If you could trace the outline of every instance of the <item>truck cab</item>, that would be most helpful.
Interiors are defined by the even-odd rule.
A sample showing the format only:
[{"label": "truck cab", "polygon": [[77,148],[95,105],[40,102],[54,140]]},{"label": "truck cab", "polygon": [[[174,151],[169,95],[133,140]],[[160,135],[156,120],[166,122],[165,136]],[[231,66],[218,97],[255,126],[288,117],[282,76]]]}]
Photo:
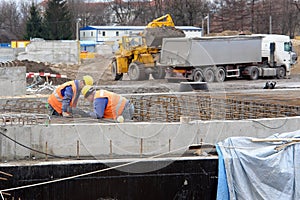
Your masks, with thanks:
[{"label": "truck cab", "polygon": [[[270,65],[270,67],[276,67],[280,70],[282,70],[282,74],[283,74],[287,77],[289,77],[291,73],[291,68],[295,63],[295,56],[295,52],[293,52],[292,43],[290,37],[285,35],[267,34],[253,34],[256,36],[261,36],[263,37],[262,42],[262,57],[264,61]],[[274,54],[272,56],[271,46],[273,42],[273,52]]]}]

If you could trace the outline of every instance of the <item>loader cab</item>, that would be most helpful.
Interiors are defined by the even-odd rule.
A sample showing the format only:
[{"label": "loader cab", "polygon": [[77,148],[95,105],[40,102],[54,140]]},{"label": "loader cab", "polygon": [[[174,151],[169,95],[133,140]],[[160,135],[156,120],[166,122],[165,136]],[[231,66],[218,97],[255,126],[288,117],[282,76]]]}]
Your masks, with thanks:
[{"label": "loader cab", "polygon": [[123,36],[122,39],[122,46],[127,50],[131,50],[137,47],[141,47],[145,46],[145,41],[143,37],[141,36]]}]

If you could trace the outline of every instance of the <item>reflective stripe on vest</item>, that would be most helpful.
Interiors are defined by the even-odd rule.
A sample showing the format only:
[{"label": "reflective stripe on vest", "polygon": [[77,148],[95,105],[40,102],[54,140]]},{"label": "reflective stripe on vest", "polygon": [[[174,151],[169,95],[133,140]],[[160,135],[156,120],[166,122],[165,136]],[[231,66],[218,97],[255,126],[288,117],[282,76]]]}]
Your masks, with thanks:
[{"label": "reflective stripe on vest", "polygon": [[[115,115],[118,116],[118,113],[120,112],[118,112],[121,106],[123,101],[123,96],[122,98],[121,94],[117,105],[115,111]],[[123,112],[123,109],[122,110]],[[122,113],[122,112],[121,111],[121,113]]]},{"label": "reflective stripe on vest", "polygon": [[54,91],[49,97],[48,100],[48,102],[57,112],[61,114],[62,112],[62,106],[63,96],[61,95],[61,91],[68,86],[70,86],[72,87],[73,95],[72,99],[70,103],[70,107],[76,107],[77,102],[78,98],[76,98],[78,91],[77,93],[77,88],[75,82],[76,81],[69,81],[59,86]]},{"label": "reflective stripe on vest", "polygon": [[60,96],[58,94],[56,90],[55,89],[53,93],[56,98],[59,102],[62,102],[62,100]]},{"label": "reflective stripe on vest", "polygon": [[108,103],[104,112],[104,118],[110,118],[115,119],[120,115],[121,115],[123,111],[127,100],[123,97],[121,95],[104,90],[98,90],[100,91],[96,91],[94,99],[95,98],[104,98],[102,97],[108,98]]}]

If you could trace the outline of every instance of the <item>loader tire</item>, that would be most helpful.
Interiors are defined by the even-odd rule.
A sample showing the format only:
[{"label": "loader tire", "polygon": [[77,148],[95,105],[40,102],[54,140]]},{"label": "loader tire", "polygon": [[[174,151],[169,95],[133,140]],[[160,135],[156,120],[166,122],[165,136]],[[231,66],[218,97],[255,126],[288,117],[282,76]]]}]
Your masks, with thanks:
[{"label": "loader tire", "polygon": [[162,69],[164,68],[160,66],[156,66],[154,69],[154,73],[153,71],[152,76],[154,79],[164,79],[166,75],[166,73],[164,69]]},{"label": "loader tire", "polygon": [[130,80],[134,81],[145,80],[146,80],[148,76],[148,80],[150,75],[145,73],[145,68],[143,64],[139,62],[132,62],[131,64],[130,62],[128,73]]},{"label": "loader tire", "polygon": [[112,63],[111,69],[113,80],[119,81],[117,80],[122,80],[123,76],[123,73],[117,73],[117,63],[118,62],[114,61]]}]

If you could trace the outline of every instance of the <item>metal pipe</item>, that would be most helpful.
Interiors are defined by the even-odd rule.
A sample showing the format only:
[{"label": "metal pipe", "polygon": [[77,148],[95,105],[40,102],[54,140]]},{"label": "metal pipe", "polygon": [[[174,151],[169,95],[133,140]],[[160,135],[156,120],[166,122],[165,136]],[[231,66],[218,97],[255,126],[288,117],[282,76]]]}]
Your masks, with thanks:
[{"label": "metal pipe", "polygon": [[77,159],[79,159],[79,152],[80,148],[79,150],[80,146],[79,140],[77,140]]},{"label": "metal pipe", "polygon": [[140,143],[140,155],[142,158],[143,150],[143,138],[141,138]]},{"label": "metal pipe", "polygon": [[110,156],[111,158],[113,154],[112,141],[113,140],[110,140]]},{"label": "metal pipe", "polygon": [[48,142],[46,140],[45,149],[45,153],[46,157],[45,160],[48,161]]}]

